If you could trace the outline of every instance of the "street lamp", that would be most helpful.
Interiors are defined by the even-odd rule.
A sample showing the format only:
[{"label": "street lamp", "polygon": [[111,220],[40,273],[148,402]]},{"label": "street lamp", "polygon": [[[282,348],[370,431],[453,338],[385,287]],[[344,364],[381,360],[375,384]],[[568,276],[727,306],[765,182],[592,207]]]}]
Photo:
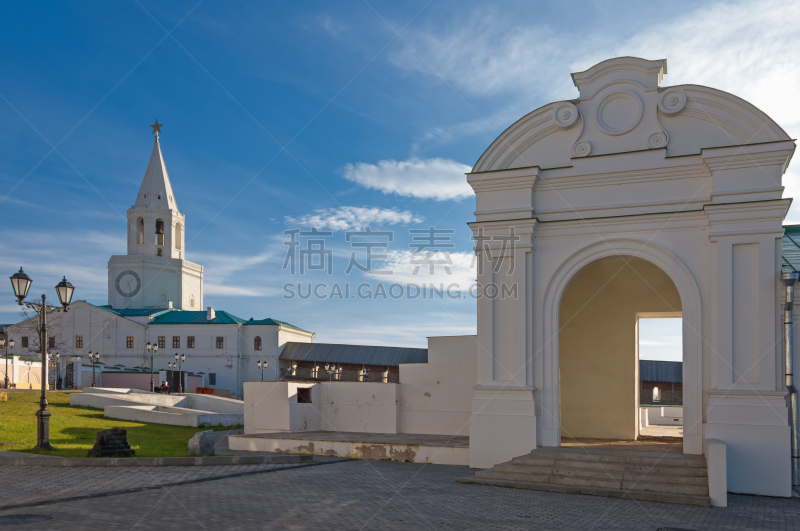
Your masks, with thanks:
[{"label": "street lamp", "polygon": [[[41,294],[41,303],[24,301],[32,283],[32,279],[20,268],[19,272],[12,275],[10,279],[14,293],[19,305],[24,306],[37,312],[39,318],[40,340],[40,345],[42,356],[42,372],[47,371],[47,347],[48,343],[47,326],[47,314],[59,311],[67,312],[75,287],[64,278],[55,287],[61,307],[46,305],[46,294]],[[41,384],[40,409],[36,412],[37,420],[37,443],[34,449],[54,450],[49,441],[49,423],[51,412],[47,410],[47,402],[46,395],[48,383],[47,378],[42,373]]]},{"label": "street lamp", "polygon": [[151,392],[154,392],[153,368],[153,359],[155,354],[159,348],[157,344],[153,345],[149,342],[147,342],[146,347],[147,352],[150,356],[150,373],[151,377],[150,380],[151,388]]},{"label": "street lamp", "polygon": [[13,339],[10,339],[7,344],[7,349],[6,347],[6,339],[0,339],[0,347],[5,348],[5,377],[4,388],[9,389],[8,366],[8,350],[13,348],[15,343]]},{"label": "street lamp", "polygon": [[60,353],[56,352],[55,354],[50,356],[50,363],[53,369],[54,376],[53,385],[53,390],[58,390],[58,385],[60,374],[59,375],[60,369],[59,365],[60,361]]},{"label": "street lamp", "polygon": [[177,362],[179,382],[179,392],[182,393],[184,392],[184,385],[181,371],[181,367],[182,363],[186,360],[186,354],[181,354],[175,353],[174,358]]},{"label": "street lamp", "polygon": [[95,352],[89,351],[88,356],[92,364],[92,387],[96,387],[96,383],[95,368],[98,362],[99,362],[100,356],[99,352]]},{"label": "street lamp", "polygon": [[335,364],[333,365],[326,364],[325,366],[325,370],[329,373],[329,381],[333,380],[332,379],[332,375],[337,372],[337,368]]},{"label": "street lamp", "polygon": [[259,360],[257,363],[258,368],[261,369],[261,380],[263,383],[263,377],[264,369],[266,369],[268,365],[268,361],[263,361],[263,362]]}]

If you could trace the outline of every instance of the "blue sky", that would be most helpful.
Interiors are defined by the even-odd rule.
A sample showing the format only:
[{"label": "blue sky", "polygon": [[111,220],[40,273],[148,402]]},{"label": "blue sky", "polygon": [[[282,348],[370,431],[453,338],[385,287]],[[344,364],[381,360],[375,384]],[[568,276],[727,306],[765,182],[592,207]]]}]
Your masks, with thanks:
[{"label": "blue sky", "polygon": [[[33,293],[47,292],[64,274],[76,285],[76,298],[106,303],[108,256],[125,252],[125,212],[135,199],[152,145],[149,125],[156,118],[165,124],[160,141],[180,211],[186,215],[187,258],[206,267],[206,304],[246,318],[274,317],[316,331],[318,341],[424,346],[426,336],[470,334],[475,332],[475,301],[469,297],[439,300],[285,300],[285,282],[377,282],[383,280],[356,271],[345,276],[351,250],[344,231],[366,227],[395,233],[382,266],[394,273],[389,281],[405,286],[410,278],[408,230],[431,227],[453,230],[451,276],[442,271],[421,282],[456,282],[463,288],[472,280],[469,221],[473,219],[474,199],[462,176],[498,134],[522,115],[548,102],[577,96],[568,75],[612,56],[667,57],[670,71],[663,84],[699,83],[727,90],[754,102],[796,137],[800,126],[800,75],[796,66],[798,5],[791,2],[648,2],[574,1],[489,3],[463,1],[254,3],[230,2],[7,2],[0,4],[0,215],[3,228],[0,263],[10,275],[21,264],[34,279]],[[286,252],[283,230],[313,225],[334,231],[325,241],[334,258],[332,278],[317,273],[300,279],[282,269]],[[19,319],[9,288],[0,304],[0,319],[9,323]],[[787,176],[787,194],[792,196],[798,178],[792,169]],[[800,220],[794,206],[788,220]]]}]

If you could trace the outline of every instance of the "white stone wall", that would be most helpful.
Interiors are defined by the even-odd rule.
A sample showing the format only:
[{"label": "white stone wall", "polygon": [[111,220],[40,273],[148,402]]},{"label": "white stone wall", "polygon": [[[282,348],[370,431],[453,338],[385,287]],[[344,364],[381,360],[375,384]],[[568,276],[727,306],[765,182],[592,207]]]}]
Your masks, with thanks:
[{"label": "white stone wall", "polygon": [[400,364],[400,433],[455,435],[468,435],[473,388],[477,383],[478,345],[476,336],[428,337],[428,364]]}]

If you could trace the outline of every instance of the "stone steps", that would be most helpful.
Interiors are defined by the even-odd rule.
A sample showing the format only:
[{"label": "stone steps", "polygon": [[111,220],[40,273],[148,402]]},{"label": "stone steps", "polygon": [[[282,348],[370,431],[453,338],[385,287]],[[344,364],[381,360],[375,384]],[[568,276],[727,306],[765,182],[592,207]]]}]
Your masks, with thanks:
[{"label": "stone steps", "polygon": [[459,479],[460,483],[476,484],[567,493],[572,493],[704,506],[710,506],[706,462],[703,456],[676,454],[663,454],[652,452],[597,449],[581,447],[563,447],[535,450],[528,454],[497,465],[491,469],[477,471],[474,477]]},{"label": "stone steps", "polygon": [[456,479],[460,483],[543,491],[551,492],[631,499],[646,501],[690,505],[704,507],[710,507],[710,502],[708,496],[698,496],[657,492],[639,491],[629,491],[618,489],[607,489],[583,486],[562,485],[558,484],[514,481],[482,479],[468,477]]}]

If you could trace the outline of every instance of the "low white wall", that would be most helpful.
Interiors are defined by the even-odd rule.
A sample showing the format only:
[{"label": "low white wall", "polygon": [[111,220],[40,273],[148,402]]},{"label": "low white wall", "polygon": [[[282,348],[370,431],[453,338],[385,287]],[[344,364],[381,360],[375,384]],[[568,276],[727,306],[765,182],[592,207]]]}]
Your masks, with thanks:
[{"label": "low white wall", "polygon": [[183,394],[175,394],[171,395],[151,393],[128,389],[106,389],[94,388],[90,391],[70,394],[70,405],[100,408],[115,404],[120,406],[142,404],[169,407],[179,407],[222,414],[234,414],[243,415],[244,405],[242,401],[209,395]]},{"label": "low white wall", "polygon": [[405,433],[452,435],[468,435],[473,393],[473,388],[477,383],[477,356],[478,346],[476,336],[452,336],[428,338],[428,364],[400,364],[400,412],[399,433]]},{"label": "low white wall", "polygon": [[[266,382],[244,382],[244,416],[245,434],[278,432],[331,431],[369,433],[404,433],[454,435],[468,435],[472,401],[473,387],[477,382],[477,344],[475,336],[454,336],[450,337],[429,338],[429,362],[425,364],[405,364],[400,366],[400,384],[346,381],[305,383],[276,381]],[[311,388],[311,403],[297,403],[297,390],[301,387]]]},{"label": "low white wall", "polygon": [[181,408],[173,408],[147,405],[125,406],[114,405],[105,407],[104,416],[111,418],[140,422],[196,427],[201,426],[235,426],[242,423],[242,414],[200,412],[193,410]]},{"label": "low white wall", "polygon": [[683,426],[683,407],[644,406],[640,408],[640,427],[645,427],[649,425],[670,426]]},{"label": "low white wall", "polygon": [[[316,385],[321,388],[319,395],[321,404],[320,413],[320,429],[328,431],[376,433],[398,433],[398,425],[399,385],[394,383],[348,382],[324,382]],[[307,406],[313,404],[294,404],[300,406]]]},{"label": "low white wall", "polygon": [[[313,383],[279,382],[245,382],[244,420],[246,434],[277,432],[330,431],[376,433],[397,433],[398,384],[363,382],[338,382]],[[297,388],[310,387],[312,403],[297,403]]]}]

